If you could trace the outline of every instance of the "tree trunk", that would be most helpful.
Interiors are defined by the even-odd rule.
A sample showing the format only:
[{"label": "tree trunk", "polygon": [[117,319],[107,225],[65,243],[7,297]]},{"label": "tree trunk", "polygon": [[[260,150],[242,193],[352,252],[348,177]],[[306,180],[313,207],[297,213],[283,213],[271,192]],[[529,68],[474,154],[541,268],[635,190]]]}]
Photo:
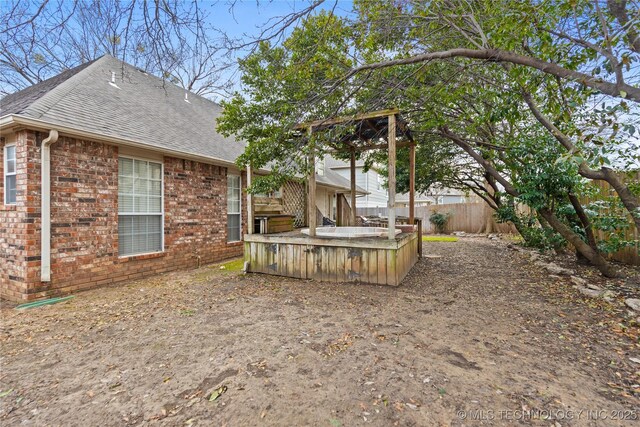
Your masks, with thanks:
[{"label": "tree trunk", "polygon": [[581,239],[581,237],[558,219],[552,211],[547,208],[538,210],[542,216],[551,226],[555,230],[561,235],[579,251],[594,266],[606,277],[618,277],[618,273],[602,256],[598,251],[594,249]]},{"label": "tree trunk", "polygon": [[[493,212],[495,209],[487,203],[486,203],[483,210],[484,219],[485,219],[484,223],[481,228],[478,232],[480,234],[484,233],[489,234],[494,232],[493,227]],[[485,182],[485,188],[487,196],[493,200],[496,205],[496,207],[499,206],[499,200],[496,200],[496,194],[497,194],[489,182]]]},{"label": "tree trunk", "polygon": [[[538,211],[543,218],[547,221],[549,225],[569,242],[595,266],[606,277],[617,277],[617,273],[598,251],[583,241],[581,237],[559,220],[551,210],[546,208]],[[440,134],[452,141],[466,152],[489,174],[497,180],[504,188],[507,193],[515,197],[519,197],[519,193],[513,185],[505,178],[500,173],[494,166],[471,146],[454,133],[445,127],[440,127]]]},{"label": "tree trunk", "polygon": [[605,176],[604,180],[609,183],[614,190],[615,190],[624,206],[630,213],[637,229],[640,230],[640,200],[633,194],[629,188],[615,171],[609,168],[604,167],[600,169]]},{"label": "tree trunk", "polygon": [[579,218],[586,235],[588,244],[595,250],[597,250],[597,243],[593,231],[591,223],[582,206],[580,202],[577,197],[570,192],[568,196],[571,203],[575,210],[578,217]]},{"label": "tree trunk", "polygon": [[[591,169],[584,160],[579,166],[578,171],[581,176],[593,180],[602,180],[610,184],[612,188],[616,191],[622,203],[631,215],[637,229],[640,230],[640,198],[636,197],[630,190],[624,181],[614,170],[603,166],[599,170]],[[545,116],[540,111],[534,101],[530,93],[522,91],[523,98],[536,119],[546,128],[567,151],[571,153],[576,151],[573,141],[559,129]]]}]

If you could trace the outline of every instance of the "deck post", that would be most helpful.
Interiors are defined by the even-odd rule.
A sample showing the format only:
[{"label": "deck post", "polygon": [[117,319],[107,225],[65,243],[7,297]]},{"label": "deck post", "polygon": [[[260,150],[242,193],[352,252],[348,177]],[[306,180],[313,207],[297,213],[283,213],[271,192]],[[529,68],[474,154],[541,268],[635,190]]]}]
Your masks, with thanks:
[{"label": "deck post", "polygon": [[[247,204],[247,234],[253,234],[255,225],[254,222],[254,213],[253,196],[248,190],[246,194]],[[247,190],[252,184],[253,176],[253,172],[251,166],[247,164],[246,173],[246,184]]]},{"label": "deck post", "polygon": [[395,239],[395,204],[396,182],[396,119],[395,114],[388,115],[388,194],[388,237],[391,241]]},{"label": "deck post", "polygon": [[308,127],[308,135],[309,147],[310,149],[308,158],[310,170],[308,181],[308,213],[309,235],[311,237],[316,237],[316,228],[317,224],[316,217],[316,180],[315,173],[316,175],[315,158],[315,148],[312,141],[312,127]]},{"label": "deck post", "polygon": [[409,225],[414,225],[415,217],[415,163],[416,149],[415,144],[411,144],[409,148],[410,151],[409,162],[410,173],[409,178]]},{"label": "deck post", "polygon": [[350,201],[351,205],[350,218],[350,226],[356,226],[356,162],[355,149],[351,147],[350,158],[350,181],[351,190]]}]

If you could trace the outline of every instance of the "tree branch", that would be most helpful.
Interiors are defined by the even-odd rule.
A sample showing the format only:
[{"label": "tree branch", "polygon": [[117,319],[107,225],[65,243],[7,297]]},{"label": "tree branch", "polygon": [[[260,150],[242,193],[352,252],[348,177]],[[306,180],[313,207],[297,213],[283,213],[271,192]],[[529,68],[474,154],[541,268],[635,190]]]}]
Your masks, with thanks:
[{"label": "tree branch", "polygon": [[[414,64],[427,61],[455,58],[459,57],[499,62],[506,62],[526,66],[537,69],[545,73],[574,81],[616,98],[624,98],[640,103],[640,88],[624,83],[616,83],[608,82],[581,72],[568,69],[557,64],[507,51],[496,49],[489,49],[479,50],[459,48],[444,51],[425,53],[409,57],[362,65],[353,69],[335,84],[335,87],[362,71],[387,68],[397,66]],[[620,92],[626,92],[625,96]]]}]

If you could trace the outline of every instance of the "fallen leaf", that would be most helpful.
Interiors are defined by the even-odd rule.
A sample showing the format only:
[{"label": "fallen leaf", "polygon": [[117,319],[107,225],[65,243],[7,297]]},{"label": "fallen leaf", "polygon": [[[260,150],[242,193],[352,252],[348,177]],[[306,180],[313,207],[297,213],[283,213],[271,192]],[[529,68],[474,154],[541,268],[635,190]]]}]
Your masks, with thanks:
[{"label": "fallen leaf", "polygon": [[222,386],[218,388],[212,392],[209,398],[209,401],[214,401],[227,391],[227,386],[223,385]]}]

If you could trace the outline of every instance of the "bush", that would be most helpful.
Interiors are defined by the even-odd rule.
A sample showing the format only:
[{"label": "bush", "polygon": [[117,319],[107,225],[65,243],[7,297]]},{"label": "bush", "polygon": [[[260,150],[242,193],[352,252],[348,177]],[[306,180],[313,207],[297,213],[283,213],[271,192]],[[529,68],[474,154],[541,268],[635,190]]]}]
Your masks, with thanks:
[{"label": "bush", "polygon": [[445,232],[446,225],[451,214],[447,213],[435,212],[430,215],[429,220],[436,228],[439,234]]}]

